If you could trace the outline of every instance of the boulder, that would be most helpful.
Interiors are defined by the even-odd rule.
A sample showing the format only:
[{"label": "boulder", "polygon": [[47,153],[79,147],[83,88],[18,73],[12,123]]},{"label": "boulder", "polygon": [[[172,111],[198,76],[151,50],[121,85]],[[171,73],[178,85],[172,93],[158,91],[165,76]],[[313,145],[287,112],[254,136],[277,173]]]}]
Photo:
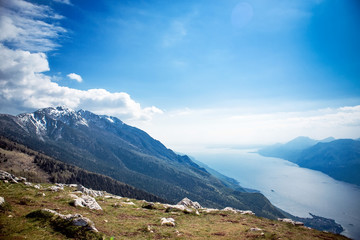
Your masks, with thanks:
[{"label": "boulder", "polygon": [[161,218],[161,225],[162,225],[168,226],[175,227],[176,223],[175,225],[175,220],[172,218]]},{"label": "boulder", "polygon": [[4,198],[0,196],[0,206],[1,206],[5,203],[5,199]]},{"label": "boulder", "polygon": [[247,214],[248,215],[255,215],[255,213],[253,213],[253,212],[249,210],[244,210],[246,211],[242,210],[239,210],[231,207],[227,207],[222,210],[224,211],[229,211],[235,213],[239,213],[243,215]]},{"label": "boulder", "polygon": [[103,196],[105,195],[103,191],[99,191],[90,189],[85,187],[81,185],[77,185],[77,190],[87,195],[95,197]]},{"label": "boulder", "polygon": [[47,190],[55,192],[62,191],[64,190],[63,186],[58,186],[54,185],[56,186],[52,186],[48,188],[47,189]]},{"label": "boulder", "polygon": [[296,221],[291,220],[293,219],[285,218],[278,218],[278,221],[285,222],[285,223],[289,223],[295,226],[304,226],[304,223]]},{"label": "boulder", "polygon": [[95,227],[94,223],[89,219],[79,214],[70,214],[64,215],[57,212],[53,210],[47,209],[46,209],[41,210],[41,211],[50,213],[62,219],[67,221],[71,221],[72,225],[77,226],[85,227],[86,229],[91,231],[98,232],[98,231]]},{"label": "boulder", "polygon": [[179,203],[176,204],[178,205],[182,205],[189,208],[201,209],[202,207],[198,202],[194,202],[187,198],[182,199]]},{"label": "boulder", "polygon": [[86,207],[90,209],[97,210],[102,210],[102,208],[101,207],[93,197],[87,195],[83,195],[80,197],[75,196],[77,195],[72,194],[70,195],[73,199],[71,203],[73,206],[78,207]]}]

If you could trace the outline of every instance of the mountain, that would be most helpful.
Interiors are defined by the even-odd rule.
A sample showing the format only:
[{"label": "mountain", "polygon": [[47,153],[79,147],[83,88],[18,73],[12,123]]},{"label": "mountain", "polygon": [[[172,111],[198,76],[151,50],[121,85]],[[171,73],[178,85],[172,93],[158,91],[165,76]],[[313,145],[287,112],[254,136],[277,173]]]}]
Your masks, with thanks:
[{"label": "mountain", "polygon": [[359,185],[360,187],[360,141],[349,139],[341,139],[326,143],[319,143],[313,146],[302,151],[297,158],[296,163],[300,166],[316,170],[323,172],[327,174],[335,179]]},{"label": "mountain", "polygon": [[0,169],[11,173],[17,176],[25,177],[29,181],[37,183],[55,183],[76,184],[80,184],[92,189],[106,191],[110,193],[126,197],[140,199],[155,202],[166,202],[166,200],[118,181],[106,176],[87,171],[72,165],[61,162],[43,154],[32,150],[20,144],[11,141],[3,137],[0,137]]},{"label": "mountain", "polygon": [[294,162],[300,166],[320,171],[338,180],[360,185],[360,178],[359,174],[360,170],[360,141],[349,139],[342,139],[336,140],[333,138],[327,138],[323,140],[315,140],[305,137],[299,137],[285,144],[278,144],[261,149],[258,151],[260,155],[271,157],[279,157]]},{"label": "mountain", "polygon": [[265,147],[259,150],[258,153],[264,156],[271,157],[276,157],[285,159],[291,161],[296,161],[299,155],[303,150],[315,145],[320,142],[330,142],[334,140],[336,140],[332,137],[326,138],[322,140],[315,140],[308,137],[302,136],[300,136],[284,144],[280,144],[280,143],[273,145]]},{"label": "mountain", "polygon": [[22,144],[31,149],[42,153],[52,158],[81,168],[89,171],[108,176],[119,181],[143,190],[174,203],[185,197],[201,202],[203,206],[218,208],[229,206],[239,209],[250,209],[259,216],[271,218],[283,217],[284,215],[276,208],[260,193],[249,193],[229,188],[220,180],[195,163],[187,156],[181,156],[168,149],[160,142],[149,136],[146,132],[126,124],[114,117],[99,115],[83,110],[75,111],[65,107],[39,109],[32,113],[26,113],[15,116],[4,114],[0,115],[0,135],[5,137],[12,141]]}]

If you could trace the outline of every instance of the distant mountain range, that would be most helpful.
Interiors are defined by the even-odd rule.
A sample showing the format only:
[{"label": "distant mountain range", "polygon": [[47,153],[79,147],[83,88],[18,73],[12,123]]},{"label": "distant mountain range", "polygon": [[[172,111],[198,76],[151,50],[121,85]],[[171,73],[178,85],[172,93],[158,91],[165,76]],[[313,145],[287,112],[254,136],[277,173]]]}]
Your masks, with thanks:
[{"label": "distant mountain range", "polygon": [[248,209],[254,211],[256,215],[271,218],[284,217],[283,213],[275,207],[260,193],[248,193],[240,187],[236,189],[230,187],[194,162],[187,156],[178,155],[140,129],[127,125],[117,118],[103,115],[99,115],[83,110],[75,111],[65,107],[39,109],[32,113],[26,113],[16,116],[0,114],[0,135],[13,142],[20,143],[28,148],[41,153],[53,159],[77,166],[82,169],[111,177],[116,180],[130,185],[138,189],[143,190],[169,202],[175,203],[186,197],[198,202],[207,207],[222,208],[228,206],[240,209]]},{"label": "distant mountain range", "polygon": [[350,183],[360,185],[360,140],[344,139],[335,140],[334,138],[327,138],[323,140],[314,140],[307,137],[299,137],[285,144],[277,144],[263,148],[258,151],[263,156],[282,158],[293,162],[299,165],[299,166],[321,171],[336,179]]}]

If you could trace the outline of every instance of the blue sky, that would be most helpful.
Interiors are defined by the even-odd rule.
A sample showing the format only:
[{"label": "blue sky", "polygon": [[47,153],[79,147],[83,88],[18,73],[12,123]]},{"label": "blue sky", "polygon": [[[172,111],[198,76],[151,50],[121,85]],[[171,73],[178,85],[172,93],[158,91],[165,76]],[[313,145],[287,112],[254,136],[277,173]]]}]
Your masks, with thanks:
[{"label": "blue sky", "polygon": [[[1,3],[1,62],[2,68],[0,101],[3,101],[2,112],[17,113],[51,105],[67,105],[75,109],[85,108],[98,113],[117,116],[130,124],[140,127],[172,147],[187,150],[186,144],[231,144],[264,143],[289,140],[297,135],[310,135],[316,139],[332,135],[336,137],[360,137],[360,53],[360,3],[356,0],[308,0],[304,1],[272,0],[143,1],[85,1],[75,0],[31,1],[15,0]],[[320,121],[333,123],[324,127]],[[12,68],[8,67],[11,61],[17,62]],[[16,77],[8,74],[18,71]],[[25,83],[34,87],[29,90]]]}]

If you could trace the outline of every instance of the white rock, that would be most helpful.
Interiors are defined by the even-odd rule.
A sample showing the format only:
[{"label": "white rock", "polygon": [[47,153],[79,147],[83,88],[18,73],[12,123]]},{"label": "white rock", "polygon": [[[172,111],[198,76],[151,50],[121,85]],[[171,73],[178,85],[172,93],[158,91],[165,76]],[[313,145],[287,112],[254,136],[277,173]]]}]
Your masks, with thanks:
[{"label": "white rock", "polygon": [[65,189],[61,186],[52,186],[48,188],[48,190],[56,192],[61,191],[63,191]]},{"label": "white rock", "polygon": [[250,231],[264,231],[262,229],[258,228],[250,228]]},{"label": "white rock", "polygon": [[4,204],[5,203],[5,199],[4,198],[0,196],[0,206]]},{"label": "white rock", "polygon": [[175,220],[172,218],[161,218],[161,225],[163,225],[175,227],[176,223],[175,225]]},{"label": "white rock", "polygon": [[176,204],[179,205],[183,205],[183,206],[197,209],[201,209],[202,208],[201,206],[198,202],[194,202],[187,198],[182,199],[179,203]]},{"label": "white rock", "polygon": [[227,207],[222,210],[224,211],[229,211],[235,213],[239,213],[243,215],[247,214],[250,215],[254,215],[256,214],[249,210],[243,211],[245,210],[239,210],[231,207]]},{"label": "white rock", "polygon": [[208,213],[220,211],[219,209],[208,208],[204,208],[203,210],[202,208],[202,211]]},{"label": "white rock", "polygon": [[77,185],[77,190],[87,195],[89,195],[95,197],[104,196],[104,192],[102,191],[98,191],[87,188],[81,185]]}]

